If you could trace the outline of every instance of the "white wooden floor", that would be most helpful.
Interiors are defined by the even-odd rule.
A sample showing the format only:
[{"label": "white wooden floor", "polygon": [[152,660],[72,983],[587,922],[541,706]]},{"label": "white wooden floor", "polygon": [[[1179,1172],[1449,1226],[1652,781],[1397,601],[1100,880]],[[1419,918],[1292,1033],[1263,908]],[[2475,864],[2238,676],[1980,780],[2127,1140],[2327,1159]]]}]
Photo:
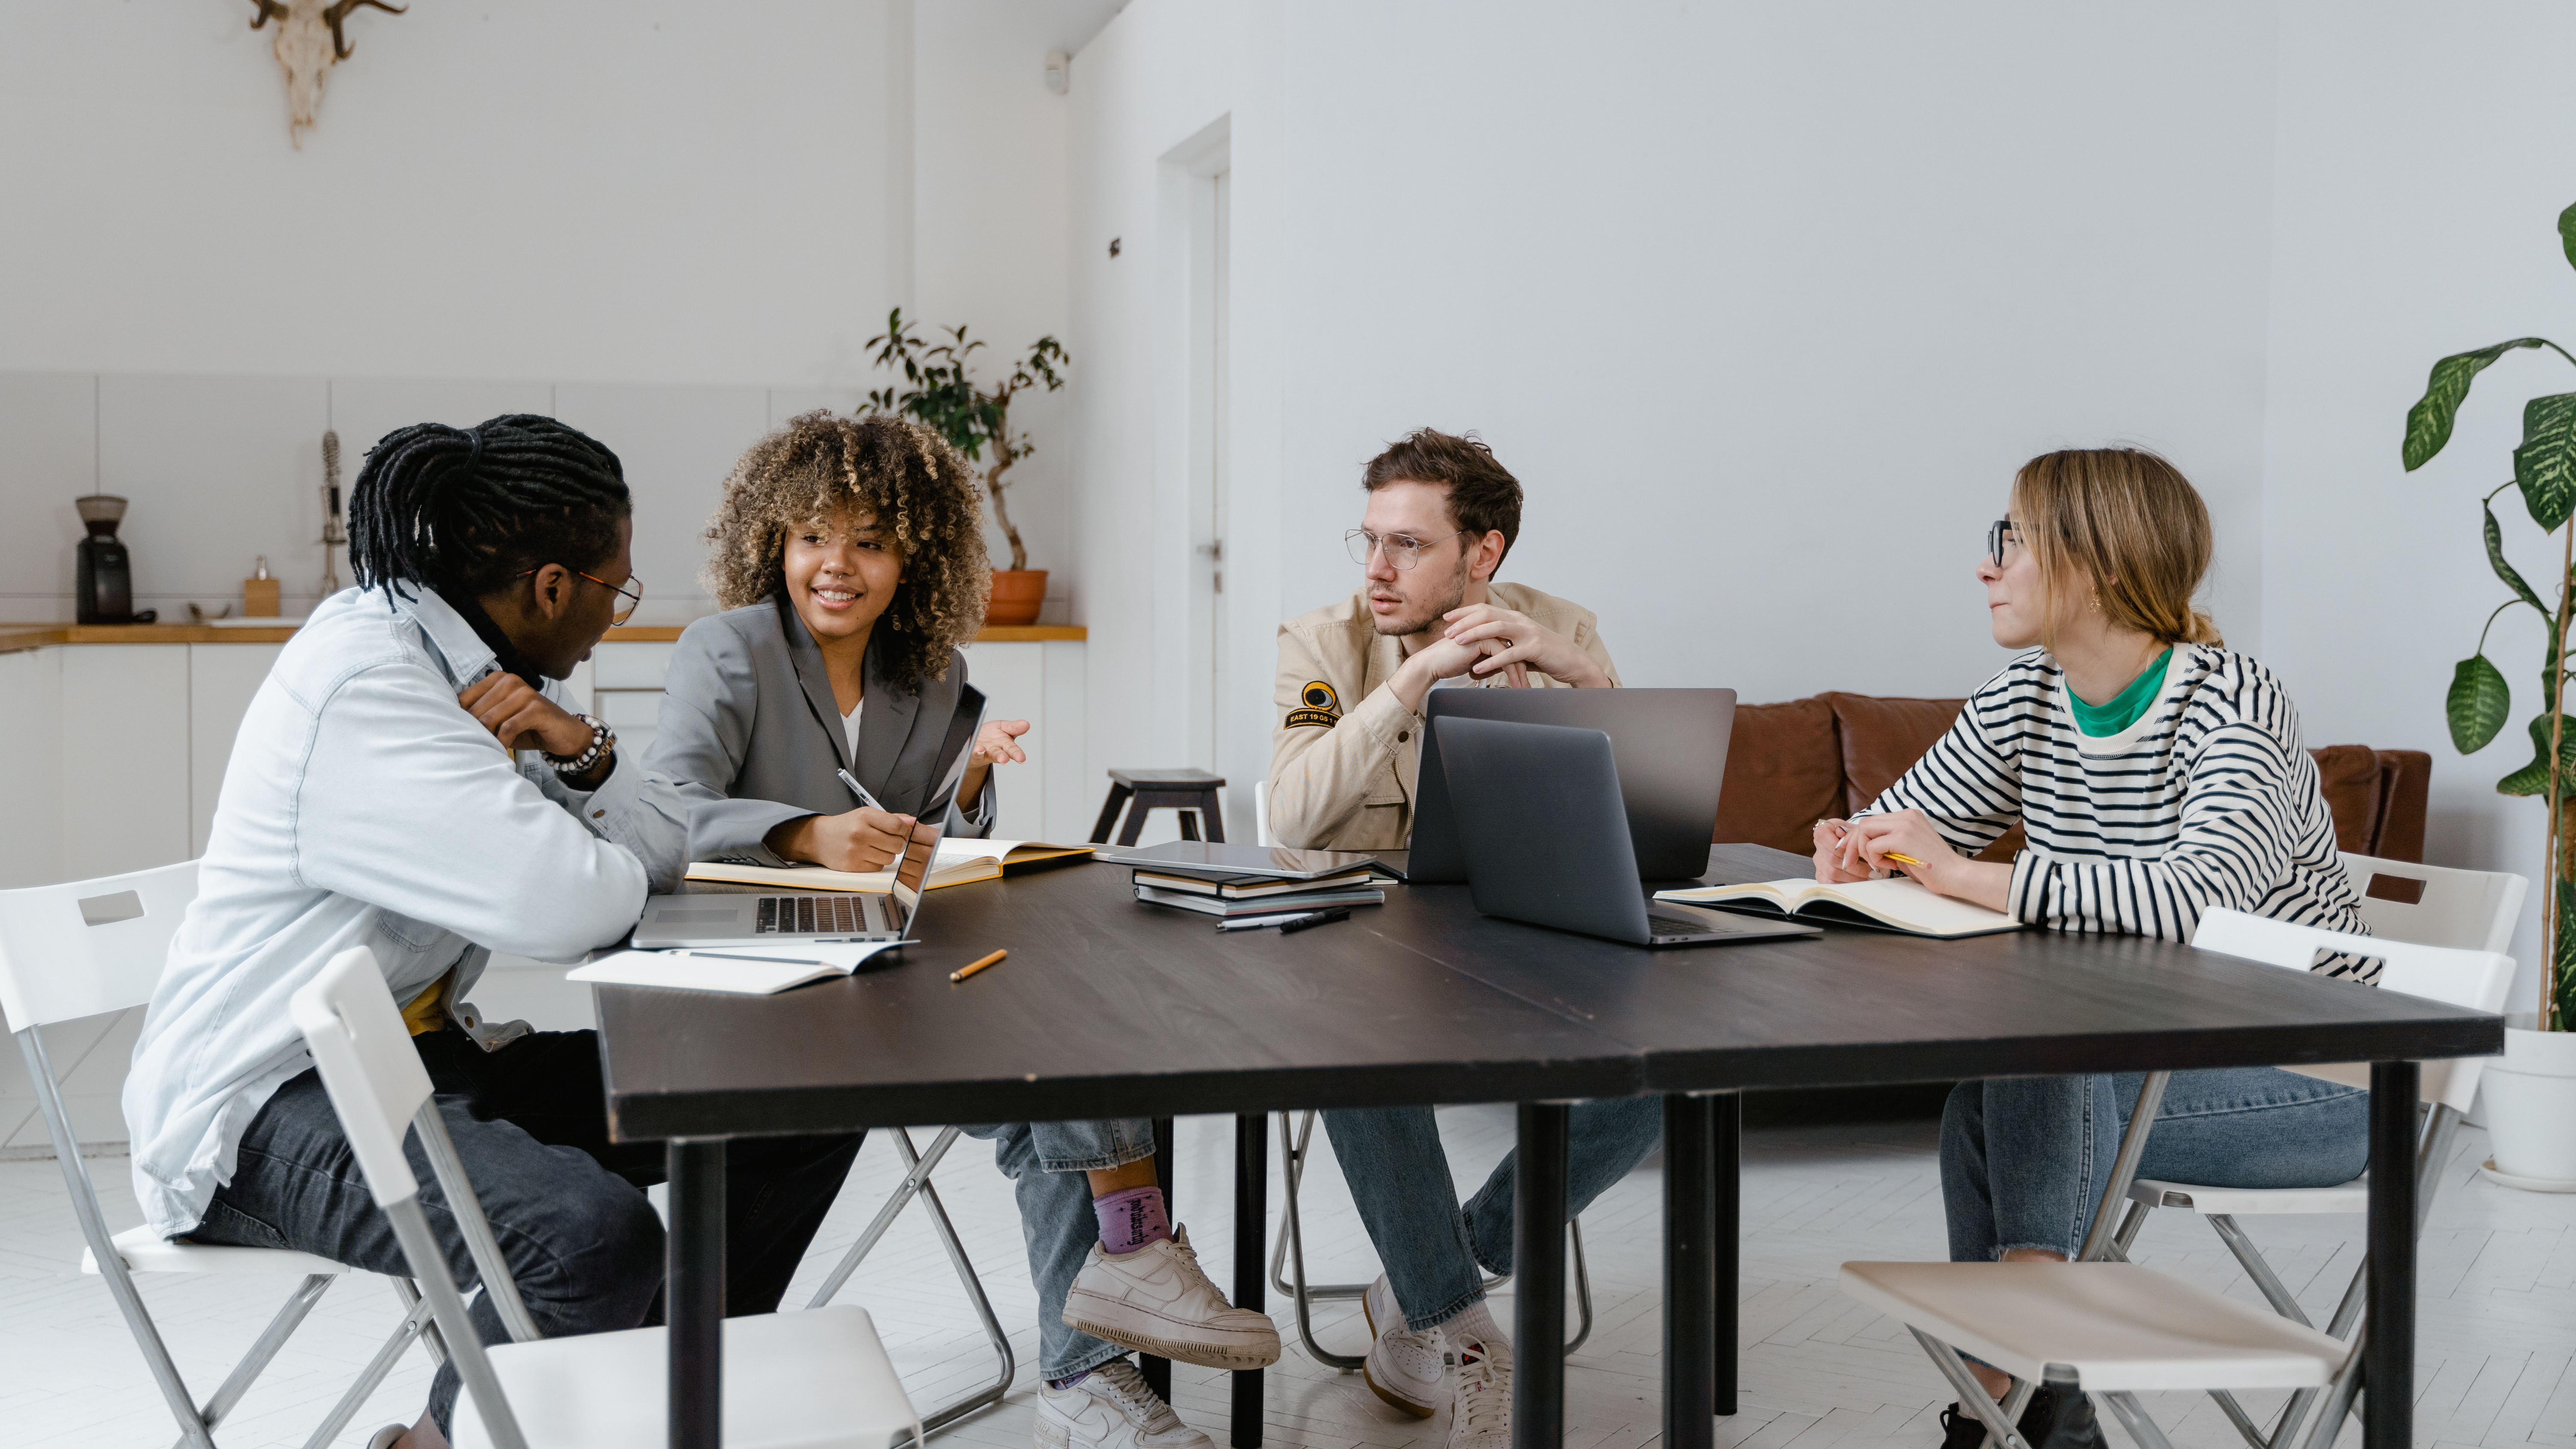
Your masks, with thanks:
[{"label": "white wooden floor", "polygon": [[[1900,1329],[1835,1295],[1831,1275],[1844,1259],[1943,1257],[1933,1124],[1922,1122],[1758,1128],[1748,1134],[1744,1181],[1743,1412],[1721,1423],[1721,1442],[1755,1449],[1931,1448],[1947,1390]],[[2464,1131],[2423,1248],[2418,1442],[2576,1449],[2576,1238],[2568,1229],[2576,1198],[2524,1195],[2477,1179],[2484,1134]],[[55,1163],[0,1161],[0,1446],[159,1446],[173,1439],[170,1423],[102,1285],[77,1273],[79,1246]],[[1585,1215],[1599,1323],[1568,1374],[1569,1449],[1646,1444],[1659,1436],[1659,1167],[1652,1158]],[[991,1357],[917,1208],[854,1279],[846,1298],[868,1305],[922,1405],[942,1402],[991,1372]],[[1010,1192],[982,1143],[962,1142],[936,1178],[1021,1358],[1011,1398],[938,1437],[955,1446],[1030,1443],[1034,1306]],[[298,1444],[397,1316],[391,1292],[374,1279],[338,1285],[220,1437],[226,1447]],[[1294,1347],[1268,1380],[1268,1444],[1283,1446],[1441,1446],[1448,1416],[1414,1422],[1386,1411],[1354,1376],[1335,1375]],[[148,1278],[144,1290],[191,1381],[209,1388],[284,1293],[285,1284]],[[1230,1264],[1230,1119],[1184,1119],[1176,1207],[1221,1283]],[[2353,1267],[2359,1218],[2261,1221],[2255,1231],[2320,1320]],[[1305,1198],[1318,1282],[1375,1272],[1328,1150],[1319,1150]],[[887,1194],[897,1174],[892,1146],[870,1141],[789,1302],[798,1305]],[[2164,1213],[2141,1240],[2142,1259],[2258,1302],[2212,1234],[2182,1213]],[[1478,1106],[1442,1112],[1455,1170],[1470,1189],[1510,1142],[1509,1109]],[[2148,1400],[2181,1449],[2223,1449],[2237,1442],[2208,1401],[2178,1395]],[[358,1445],[375,1425],[416,1416],[428,1373],[415,1354],[339,1442]],[[1182,1414],[1223,1442],[1227,1388],[1219,1374],[1181,1367],[1174,1393]],[[112,1226],[138,1221],[120,1159],[99,1159]],[[1319,1327],[1328,1344],[1348,1353],[1361,1341],[1354,1310],[1336,1304]]]}]

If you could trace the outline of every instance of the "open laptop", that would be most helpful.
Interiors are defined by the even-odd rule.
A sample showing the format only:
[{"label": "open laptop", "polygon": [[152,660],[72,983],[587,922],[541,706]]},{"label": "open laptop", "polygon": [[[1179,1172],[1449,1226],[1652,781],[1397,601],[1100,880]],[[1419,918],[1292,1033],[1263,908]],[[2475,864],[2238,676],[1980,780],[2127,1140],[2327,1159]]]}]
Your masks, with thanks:
[{"label": "open laptop", "polygon": [[633,947],[644,949],[774,946],[791,942],[885,942],[909,940],[925,894],[924,883],[985,711],[983,695],[967,685],[942,743],[937,787],[917,819],[934,827],[910,843],[897,867],[891,895],[851,892],[785,893],[716,892],[650,896],[632,938]]},{"label": "open laptop", "polygon": [[1611,738],[1598,730],[1453,716],[1441,726],[1443,774],[1465,856],[1474,904],[1487,915],[1654,948],[1819,936],[1815,926],[1651,902],[1641,887]]},{"label": "open laptop", "polygon": [[1448,720],[1473,718],[1575,727],[1606,733],[1612,746],[1638,880],[1694,880],[1706,871],[1737,697],[1731,689],[1445,689],[1429,691],[1411,840],[1399,872],[1411,883],[1465,882],[1470,878],[1442,762]]}]

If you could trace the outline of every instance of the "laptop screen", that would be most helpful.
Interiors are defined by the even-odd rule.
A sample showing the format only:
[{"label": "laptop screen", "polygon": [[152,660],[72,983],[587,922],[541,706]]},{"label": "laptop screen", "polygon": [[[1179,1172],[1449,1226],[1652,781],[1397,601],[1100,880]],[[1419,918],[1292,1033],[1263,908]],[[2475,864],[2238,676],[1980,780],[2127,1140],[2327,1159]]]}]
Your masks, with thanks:
[{"label": "laptop screen", "polygon": [[894,896],[901,915],[896,934],[908,937],[926,891],[923,883],[933,863],[936,848],[963,776],[971,761],[973,743],[980,729],[985,708],[984,696],[970,685],[964,686],[941,746],[936,786],[915,819],[929,827],[910,843],[895,871]]}]

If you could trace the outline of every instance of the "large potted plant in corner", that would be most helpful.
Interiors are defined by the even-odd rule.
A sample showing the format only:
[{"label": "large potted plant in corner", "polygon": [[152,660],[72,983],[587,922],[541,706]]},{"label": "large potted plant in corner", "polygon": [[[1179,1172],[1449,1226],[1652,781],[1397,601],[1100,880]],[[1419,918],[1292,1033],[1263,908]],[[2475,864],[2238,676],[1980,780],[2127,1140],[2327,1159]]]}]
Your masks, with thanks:
[{"label": "large potted plant in corner", "polygon": [[905,386],[872,390],[859,411],[893,413],[911,417],[940,433],[971,463],[984,463],[983,484],[1010,551],[1011,568],[995,570],[986,622],[997,625],[1034,624],[1044,603],[1047,571],[1028,569],[1026,548],[1006,510],[1007,470],[1034,451],[1028,434],[1012,432],[1008,412],[1017,394],[1036,385],[1053,392],[1063,385],[1059,369],[1070,366],[1070,356],[1052,335],[1039,338],[996,385],[981,389],[971,375],[971,353],[986,346],[981,339],[969,340],[964,325],[944,329],[948,340],[928,345],[915,336],[897,308],[890,311],[886,333],[870,341],[876,366],[900,371]]},{"label": "large potted plant in corner", "polygon": [[[2506,1055],[2484,1073],[2482,1088],[2494,1151],[2490,1174],[2516,1184],[2576,1192],[2576,861],[2568,800],[2576,791],[2576,736],[2565,711],[2571,605],[2576,603],[2576,400],[2576,392],[2533,397],[2524,406],[2524,440],[2513,453],[2514,479],[2490,492],[2482,505],[2484,546],[2490,565],[2511,594],[2489,617],[2488,628],[2507,610],[2525,605],[2541,616],[2544,627],[2541,710],[2527,724],[2534,758],[2497,782],[2502,794],[2543,797],[2547,806],[2540,988],[2534,1031],[2508,1027]],[[2425,394],[2407,414],[2403,464],[2411,472],[2436,455],[2449,440],[2456,414],[2477,374],[2511,349],[2547,349],[2576,365],[2576,357],[2546,338],[2526,337],[2443,358],[2433,366]],[[2445,704],[2450,734],[2460,753],[2473,753],[2491,743],[2510,717],[2512,696],[2504,674],[2484,655],[2484,630],[2476,653],[2458,664]],[[2560,565],[2552,594],[2537,592],[2507,559],[2493,500],[2508,487],[2518,489],[2527,513],[2544,534],[2559,534]],[[2576,205],[2557,218],[2562,248],[2576,267]]]}]

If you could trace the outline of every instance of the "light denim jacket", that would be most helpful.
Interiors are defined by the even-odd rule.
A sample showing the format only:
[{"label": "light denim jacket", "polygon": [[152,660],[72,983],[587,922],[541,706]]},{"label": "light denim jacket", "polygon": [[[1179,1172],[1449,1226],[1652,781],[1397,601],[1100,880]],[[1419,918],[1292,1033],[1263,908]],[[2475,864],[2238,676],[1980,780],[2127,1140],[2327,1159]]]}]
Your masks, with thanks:
[{"label": "light denim jacket", "polygon": [[409,600],[350,589],[324,601],[284,649],[244,716],[225,774],[198,885],[150,1004],[123,1094],[136,1194],[148,1223],[167,1237],[194,1230],[219,1184],[231,1180],[243,1131],[277,1088],[312,1066],[287,1003],[338,951],[370,947],[397,1002],[410,1000],[455,966],[450,1017],[470,1022],[466,999],[491,950],[561,961],[626,935],[651,889],[670,890],[684,868],[685,810],[675,793],[626,756],[596,793],[568,791],[533,753],[514,758],[457,703],[458,690],[495,669],[494,653],[451,606],[426,588]]}]

